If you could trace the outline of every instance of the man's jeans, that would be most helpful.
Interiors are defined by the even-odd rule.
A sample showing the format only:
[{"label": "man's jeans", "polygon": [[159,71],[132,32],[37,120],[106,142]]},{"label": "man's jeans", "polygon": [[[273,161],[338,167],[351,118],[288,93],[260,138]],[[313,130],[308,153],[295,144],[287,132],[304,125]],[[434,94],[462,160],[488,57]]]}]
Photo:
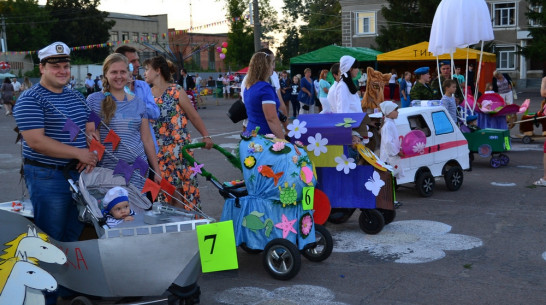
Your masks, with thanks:
[{"label": "man's jeans", "polygon": [[[63,176],[62,171],[25,164],[24,169],[25,181],[29,192],[33,207],[35,224],[53,239],[64,242],[77,241],[85,225],[78,220],[78,211],[73,199],[67,179]],[[79,174],[73,171],[71,172],[73,179],[78,178]]]}]

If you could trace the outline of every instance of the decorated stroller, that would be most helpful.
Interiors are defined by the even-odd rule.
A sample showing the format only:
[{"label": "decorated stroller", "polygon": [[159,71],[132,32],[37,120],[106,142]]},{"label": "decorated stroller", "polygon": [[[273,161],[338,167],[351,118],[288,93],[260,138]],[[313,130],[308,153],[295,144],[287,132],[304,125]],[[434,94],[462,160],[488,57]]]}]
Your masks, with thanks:
[{"label": "decorated stroller", "polygon": [[[280,280],[289,280],[297,274],[301,266],[300,253],[312,261],[319,262],[329,257],[333,248],[332,238],[328,230],[314,222],[314,210],[304,210],[304,205],[311,205],[310,193],[315,191],[304,187],[313,187],[316,181],[313,174],[313,167],[304,149],[279,139],[258,135],[254,132],[242,135],[242,139],[239,145],[239,160],[218,146],[213,146],[225,155],[232,164],[243,171],[244,181],[235,181],[227,183],[221,183],[211,174],[201,168],[202,174],[218,188],[225,199],[221,221],[233,220],[236,245],[250,253],[258,253],[263,251],[263,265],[271,276]],[[184,147],[184,156],[192,165],[196,161],[185,151],[192,148],[203,147],[205,143],[189,144]]]},{"label": "decorated stroller", "polygon": [[[127,186],[124,178],[120,176],[113,176],[113,171],[105,168],[96,168],[90,174],[82,173],[78,182],[69,179],[75,200],[78,206],[80,220],[92,223],[99,239],[70,242],[60,242],[51,239],[34,227],[30,221],[15,212],[0,210],[1,244],[23,248],[23,239],[38,236],[54,245],[36,244],[37,249],[26,249],[26,257],[18,257],[17,260],[37,261],[36,267],[52,275],[53,281],[79,293],[106,298],[139,297],[139,301],[145,301],[149,304],[166,301],[170,304],[193,304],[199,302],[200,291],[197,281],[201,271],[197,238],[195,229],[198,225],[210,223],[211,219],[197,212],[190,213],[156,203],[152,210],[147,211],[152,205],[141,193],[138,189],[131,185]],[[121,186],[128,191],[131,207],[136,213],[132,222],[124,222],[112,228],[107,226],[98,202],[110,188],[115,186]],[[24,298],[43,297],[40,290],[27,289],[22,291]],[[78,296],[69,304],[103,304],[92,302],[87,296]],[[30,215],[32,207],[28,201],[20,205],[19,210],[24,206],[25,215]],[[26,286],[41,289],[40,282],[43,278]],[[11,299],[10,304],[18,305],[17,299]],[[56,253],[44,249],[61,249]],[[203,219],[195,219],[198,213]],[[10,254],[9,247],[3,251]],[[59,256],[54,262],[50,259]]]}]

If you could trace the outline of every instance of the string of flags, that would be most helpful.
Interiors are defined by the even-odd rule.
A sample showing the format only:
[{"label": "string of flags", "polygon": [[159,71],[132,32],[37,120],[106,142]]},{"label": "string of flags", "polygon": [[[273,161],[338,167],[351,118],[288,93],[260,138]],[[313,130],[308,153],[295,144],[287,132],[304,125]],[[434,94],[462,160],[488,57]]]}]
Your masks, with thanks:
[{"label": "string of flags", "polygon": [[[249,14],[244,17],[237,17],[224,20],[203,25],[192,27],[188,29],[178,30],[171,31],[167,33],[162,33],[161,36],[164,40],[167,36],[172,37],[181,34],[204,29],[225,24],[227,23],[239,21],[244,18],[249,20]],[[73,47],[70,48],[71,51],[87,50],[92,49],[110,47],[122,44],[134,43],[136,41],[128,40],[120,40],[122,41],[111,42],[81,46]],[[30,51],[16,51],[0,52],[0,54],[17,55],[26,55],[38,53],[35,49]],[[145,36],[140,36],[140,42],[153,42],[157,41],[158,34],[153,34]]]}]

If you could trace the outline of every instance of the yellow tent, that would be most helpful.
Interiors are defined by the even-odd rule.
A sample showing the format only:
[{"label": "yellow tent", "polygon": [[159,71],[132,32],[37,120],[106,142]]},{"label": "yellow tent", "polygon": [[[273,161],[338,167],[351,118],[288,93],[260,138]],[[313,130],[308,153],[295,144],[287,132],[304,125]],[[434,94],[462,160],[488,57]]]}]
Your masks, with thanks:
[{"label": "yellow tent", "polygon": [[[425,41],[420,43],[399,49],[377,55],[377,62],[392,61],[426,61],[431,60],[435,61],[437,57],[428,51],[429,42]],[[480,57],[480,52],[481,51],[469,48],[460,49],[458,47],[453,55],[454,60],[466,60],[468,50],[468,56],[469,60],[474,60],[479,61]],[[483,52],[482,62],[496,62],[496,55],[492,53]],[[439,56],[439,60],[451,59],[450,54],[446,54]]]}]

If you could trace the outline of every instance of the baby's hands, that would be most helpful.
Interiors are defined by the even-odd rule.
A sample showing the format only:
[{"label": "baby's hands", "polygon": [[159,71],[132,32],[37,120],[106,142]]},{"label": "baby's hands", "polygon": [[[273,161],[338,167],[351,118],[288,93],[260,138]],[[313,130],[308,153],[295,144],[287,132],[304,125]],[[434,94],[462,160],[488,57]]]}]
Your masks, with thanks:
[{"label": "baby's hands", "polygon": [[124,221],[130,221],[134,220],[134,217],[132,216],[128,216],[124,218]]}]

